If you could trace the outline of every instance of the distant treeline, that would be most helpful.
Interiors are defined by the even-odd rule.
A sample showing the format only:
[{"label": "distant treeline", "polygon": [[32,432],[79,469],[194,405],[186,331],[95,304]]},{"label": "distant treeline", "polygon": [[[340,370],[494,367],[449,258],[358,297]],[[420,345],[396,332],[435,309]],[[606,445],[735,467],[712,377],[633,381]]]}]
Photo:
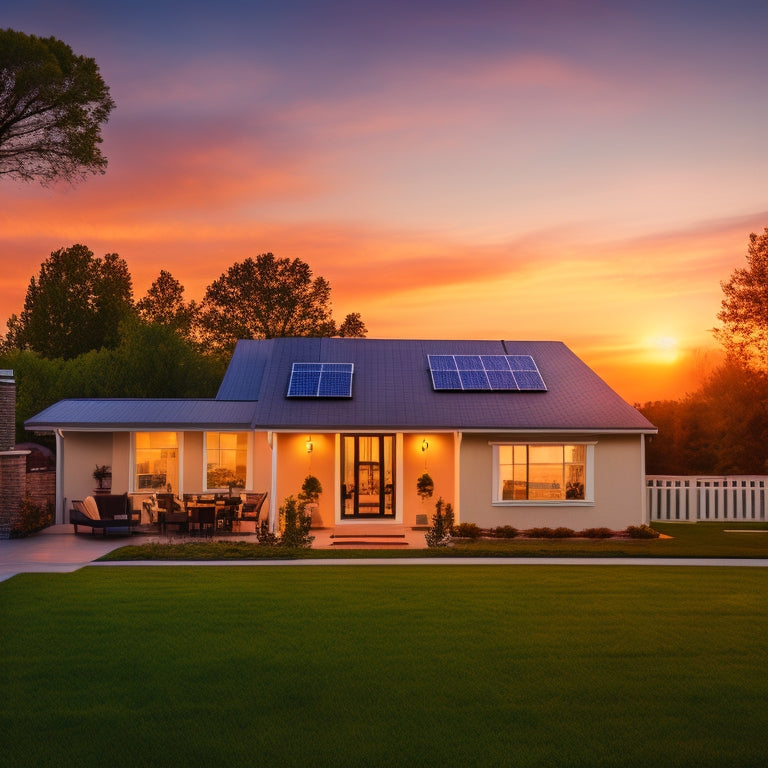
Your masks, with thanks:
[{"label": "distant treeline", "polygon": [[658,427],[659,433],[646,441],[646,470],[648,474],[669,475],[707,475],[768,474],[768,375],[731,362],[716,370],[698,391],[679,401],[663,401],[649,402],[639,407],[642,413]]}]

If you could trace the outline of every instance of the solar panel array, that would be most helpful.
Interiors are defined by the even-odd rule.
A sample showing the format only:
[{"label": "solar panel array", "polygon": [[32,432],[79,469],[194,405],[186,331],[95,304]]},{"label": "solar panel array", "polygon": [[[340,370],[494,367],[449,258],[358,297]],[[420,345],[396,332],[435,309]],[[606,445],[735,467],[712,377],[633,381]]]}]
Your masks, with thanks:
[{"label": "solar panel array", "polygon": [[354,367],[352,363],[293,363],[287,397],[306,398],[350,398],[352,394],[352,380]]},{"label": "solar panel array", "polygon": [[434,391],[547,391],[546,386],[532,357],[528,355],[428,355],[429,365]]}]

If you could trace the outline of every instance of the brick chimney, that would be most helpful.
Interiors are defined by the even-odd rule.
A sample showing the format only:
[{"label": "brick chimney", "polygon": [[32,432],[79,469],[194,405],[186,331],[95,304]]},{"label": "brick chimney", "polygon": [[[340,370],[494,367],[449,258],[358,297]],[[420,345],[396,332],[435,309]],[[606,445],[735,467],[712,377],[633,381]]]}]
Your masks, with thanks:
[{"label": "brick chimney", "polygon": [[12,450],[16,442],[15,435],[16,401],[16,386],[12,370],[0,369],[0,451],[7,451]]}]

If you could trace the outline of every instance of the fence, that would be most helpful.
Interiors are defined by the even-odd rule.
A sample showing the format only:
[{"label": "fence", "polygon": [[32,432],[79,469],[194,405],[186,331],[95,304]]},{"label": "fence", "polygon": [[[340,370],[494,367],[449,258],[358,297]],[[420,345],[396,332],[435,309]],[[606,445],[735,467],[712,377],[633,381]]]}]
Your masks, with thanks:
[{"label": "fence", "polygon": [[768,498],[766,491],[768,487],[768,476],[693,477],[689,476],[646,476],[647,506],[650,521],[670,521],[693,522],[711,520],[766,521]]}]

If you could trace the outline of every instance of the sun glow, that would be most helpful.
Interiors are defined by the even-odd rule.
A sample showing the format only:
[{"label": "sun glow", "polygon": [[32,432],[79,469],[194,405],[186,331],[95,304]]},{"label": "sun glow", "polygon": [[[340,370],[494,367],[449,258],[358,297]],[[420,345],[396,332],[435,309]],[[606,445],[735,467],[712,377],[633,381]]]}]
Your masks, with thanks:
[{"label": "sun glow", "polygon": [[656,362],[672,364],[678,360],[680,353],[678,341],[675,337],[668,335],[658,335],[650,339],[648,343],[649,354]]}]

